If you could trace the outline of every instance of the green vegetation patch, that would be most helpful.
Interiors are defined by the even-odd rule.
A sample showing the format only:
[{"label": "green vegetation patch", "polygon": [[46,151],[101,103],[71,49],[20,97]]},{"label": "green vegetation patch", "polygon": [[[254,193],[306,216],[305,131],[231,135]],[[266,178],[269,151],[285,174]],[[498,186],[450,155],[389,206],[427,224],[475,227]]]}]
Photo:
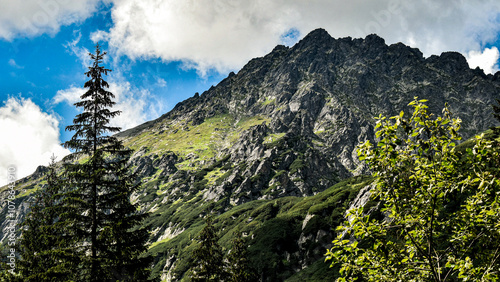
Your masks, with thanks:
[{"label": "green vegetation patch", "polygon": [[304,158],[303,154],[299,153],[299,155],[298,156],[290,166],[290,175],[294,174],[295,173],[299,170],[303,168],[305,165],[304,161],[303,157]]},{"label": "green vegetation patch", "polygon": [[[476,137],[474,136],[463,142],[456,147],[457,150],[465,152],[468,148],[472,149],[474,147],[475,143],[475,141],[474,141]],[[483,137],[487,140],[492,140],[493,138],[493,132],[490,128],[489,130],[487,130],[483,133],[484,135]],[[500,141],[500,138],[497,138],[496,141]]]},{"label": "green vegetation patch", "polygon": [[243,131],[247,130],[251,127],[262,124],[262,123],[266,122],[270,122],[270,118],[259,115],[255,116],[249,117],[244,117],[240,119],[236,125],[236,127],[239,131]]},{"label": "green vegetation patch", "polygon": [[210,185],[211,185],[215,184],[216,180],[222,176],[223,174],[224,176],[224,171],[220,168],[216,168],[216,169],[209,172],[204,176],[204,179],[207,180],[207,184]]},{"label": "green vegetation patch", "polygon": [[28,196],[37,191],[43,186],[39,185],[33,185],[35,186],[30,186],[30,188],[24,189],[21,190],[19,194],[17,194],[15,198],[20,198]]},{"label": "green vegetation patch", "polygon": [[279,140],[285,136],[285,133],[272,133],[274,134],[270,134],[264,138],[263,144],[274,144]]},{"label": "green vegetation patch", "polygon": [[[193,126],[189,124],[175,123],[169,119],[158,126],[156,135],[150,131],[143,132],[139,135],[127,140],[124,145],[134,150],[144,150],[146,155],[161,154],[170,150],[184,160],[176,164],[176,167],[181,170],[191,171],[198,170],[203,167],[202,163],[205,163],[215,157],[221,150],[230,146],[238,139],[243,132],[254,126],[271,121],[268,117],[260,116],[242,117],[237,120],[231,115],[227,114],[224,114],[205,119],[203,123]],[[281,138],[283,134],[278,134],[274,136],[270,136],[271,140]]]},{"label": "green vegetation patch", "polygon": [[[297,242],[301,233],[313,233],[320,229],[327,230],[334,228],[336,223],[342,221],[345,210],[361,188],[371,183],[374,178],[367,176],[359,176],[341,182],[314,196],[306,197],[285,197],[272,200],[256,200],[233,207],[226,211],[221,211],[219,204],[212,202],[205,202],[199,194],[190,200],[185,198],[170,205],[165,205],[155,212],[147,224],[153,228],[169,223],[178,224],[177,228],[186,228],[181,234],[169,240],[163,240],[152,245],[147,254],[163,260],[175,255],[175,263],[173,272],[177,280],[187,280],[184,276],[193,265],[192,252],[197,245],[196,238],[204,225],[203,217],[208,214],[215,215],[213,223],[219,234],[219,243],[226,253],[231,247],[231,242],[235,235],[236,229],[241,231],[251,247],[249,251],[249,258],[251,265],[266,277],[270,281],[282,281],[288,278],[298,279],[307,275],[313,277],[323,277],[329,265],[317,262],[310,268],[306,268],[302,275],[295,274],[295,267],[300,263],[298,258],[291,256],[288,261],[283,254],[297,252]],[[221,160],[210,168],[208,172],[200,172],[200,179],[206,179],[213,175],[218,175],[227,162]],[[322,253],[326,251],[318,244],[308,243],[307,249]],[[157,278],[161,275],[165,261],[153,268],[153,273]],[[307,214],[315,215],[302,231],[303,220]],[[278,176],[283,172],[277,171]]]},{"label": "green vegetation patch", "polygon": [[262,101],[262,106],[266,106],[272,104],[276,104],[276,98],[274,98],[266,97],[266,99],[263,103]]},{"label": "green vegetation patch", "polygon": [[151,134],[150,130],[136,137],[129,139],[125,145],[135,150],[145,147],[149,149],[148,155],[158,152],[171,151],[184,158],[188,157],[191,154],[201,160],[207,160],[215,156],[214,147],[210,145],[220,141],[224,134],[219,134],[228,131],[235,122],[233,117],[228,114],[222,114],[206,119],[203,123],[195,126],[191,126],[186,124],[173,124],[168,121],[164,122],[163,125],[168,124],[166,130],[159,134]]}]

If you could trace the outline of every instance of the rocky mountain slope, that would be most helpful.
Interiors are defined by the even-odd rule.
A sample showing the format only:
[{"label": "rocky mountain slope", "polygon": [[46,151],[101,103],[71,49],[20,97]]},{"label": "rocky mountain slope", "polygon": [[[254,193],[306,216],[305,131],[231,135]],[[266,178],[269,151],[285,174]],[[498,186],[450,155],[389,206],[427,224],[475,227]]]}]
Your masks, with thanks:
[{"label": "rocky mountain slope", "polygon": [[[180,103],[170,112],[157,119],[118,134],[127,146],[135,150],[130,163],[142,182],[141,191],[132,197],[152,216],[144,223],[151,228],[151,244],[148,254],[155,257],[153,275],[167,281],[183,279],[191,264],[190,256],[196,244],[193,240],[203,226],[203,216],[212,213],[221,236],[220,243],[227,249],[237,227],[247,235],[251,262],[264,281],[299,280],[309,277],[321,280],[328,267],[319,261],[333,235],[331,229],[341,222],[343,213],[362,187],[371,183],[371,178],[359,176],[368,171],[356,158],[356,145],[361,141],[374,138],[374,117],[380,115],[394,115],[407,110],[407,104],[416,96],[427,100],[431,111],[438,113],[448,103],[453,113],[463,120],[461,133],[466,138],[495,125],[490,105],[500,96],[500,73],[486,76],[481,69],[471,70],[462,54],[451,52],[425,58],[419,50],[400,44],[386,45],[383,39],[375,35],[369,35],[365,39],[333,38],[324,30],[318,28],[292,47],[278,46],[266,56],[252,60],[236,74],[232,73],[217,85]],[[37,173],[19,183],[20,196],[16,199],[20,221],[25,213],[30,192],[43,185],[41,167]],[[6,215],[6,207],[3,203],[0,216]]]},{"label": "rocky mountain slope", "polygon": [[[313,160],[329,164],[319,175],[331,174],[341,179],[364,170],[354,158],[357,142],[373,136],[374,116],[398,114],[415,96],[430,100],[429,105],[432,111],[439,113],[447,102],[453,112],[463,120],[462,135],[466,138],[493,125],[490,106],[498,95],[500,74],[485,76],[481,69],[470,70],[464,56],[451,52],[426,58],[418,51],[402,44],[386,45],[383,39],[373,34],[363,39],[333,39],[322,28],[312,32],[292,48],[278,46],[267,56],[250,61],[238,74],[231,74],[218,85],[177,105],[172,111],[157,120],[120,134],[124,137],[136,136],[142,130],[158,132],[158,138],[164,137],[168,126],[175,125],[180,129],[189,130],[219,117],[225,118],[224,123],[210,139],[220,147],[212,151],[211,157],[231,156],[230,163],[238,163],[242,158],[253,163],[264,156],[265,146],[272,138],[281,140],[285,147],[291,143],[304,154],[303,167],[317,168]],[[330,186],[336,179],[322,179],[315,170],[301,170],[298,175],[301,179],[310,178],[314,182],[288,184],[284,195],[294,195],[292,190],[301,195],[310,195],[314,186],[320,190]],[[231,128],[257,116],[256,124],[262,124],[241,136],[225,137],[232,134]],[[295,152],[279,158],[288,160],[277,169],[286,168],[298,158]],[[247,174],[251,176],[258,174],[257,167],[267,171],[270,165],[259,162]],[[245,184],[241,189],[248,191],[263,184],[252,185]],[[265,158],[274,160],[276,156],[272,154]],[[195,151],[193,162],[198,159]]]}]

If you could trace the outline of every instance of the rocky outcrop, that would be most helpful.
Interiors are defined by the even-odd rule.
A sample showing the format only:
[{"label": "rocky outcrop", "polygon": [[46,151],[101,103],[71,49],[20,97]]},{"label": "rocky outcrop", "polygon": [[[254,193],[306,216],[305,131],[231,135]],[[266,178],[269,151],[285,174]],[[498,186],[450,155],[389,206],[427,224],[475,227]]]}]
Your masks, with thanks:
[{"label": "rocky outcrop", "polygon": [[[462,134],[465,139],[496,124],[489,106],[499,97],[500,85],[493,75],[486,75],[480,70],[470,70],[464,57],[455,51],[424,58],[420,50],[400,44],[386,45],[383,39],[375,35],[370,35],[363,39],[342,38],[334,39],[323,28],[312,32],[293,47],[278,46],[266,56],[252,60],[236,74],[232,73],[218,85],[179,104],[170,112],[153,122],[157,124],[162,122],[200,124],[208,118],[221,114],[229,114],[238,118],[261,115],[269,119],[267,124],[244,132],[237,142],[230,145],[223,153],[230,154],[232,163],[248,162],[247,169],[241,173],[255,175],[257,168],[265,156],[295,159],[298,153],[306,153],[299,146],[311,148],[308,156],[320,156],[322,162],[335,168],[334,174],[340,178],[362,173],[366,171],[356,158],[356,145],[374,136],[374,117],[380,115],[394,115],[409,110],[407,105],[415,96],[429,100],[428,105],[432,112],[439,114],[447,102],[454,114],[462,119]],[[289,144],[295,155],[280,155],[284,152],[270,151],[262,144],[264,138],[272,134],[285,134],[301,141]],[[252,184],[244,175],[240,175],[243,180],[234,191],[253,193],[252,186],[259,185],[266,189],[270,179]],[[297,190],[304,195],[310,194],[310,188],[292,189],[289,185],[285,190]],[[120,136],[129,136],[137,133],[138,129],[123,132]],[[332,183],[327,181],[316,189],[322,190]],[[151,167],[145,164],[145,173],[152,173]],[[261,169],[269,168],[271,162],[262,164]],[[151,123],[137,128],[151,128]],[[292,183],[282,176],[281,182]],[[306,163],[305,167],[313,167],[314,163]],[[321,172],[332,174],[332,170],[328,169]],[[300,174],[312,175],[301,170]],[[288,174],[288,179],[297,178]],[[212,194],[209,199],[217,198]],[[264,178],[273,176],[264,174]],[[291,195],[287,192],[280,195]]]}]

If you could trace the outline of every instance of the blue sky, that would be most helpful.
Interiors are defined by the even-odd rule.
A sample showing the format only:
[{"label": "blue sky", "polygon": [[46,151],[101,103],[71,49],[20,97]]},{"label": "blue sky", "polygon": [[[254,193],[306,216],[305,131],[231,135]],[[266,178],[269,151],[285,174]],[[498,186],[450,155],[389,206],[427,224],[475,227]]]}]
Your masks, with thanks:
[{"label": "blue sky", "polygon": [[[5,70],[0,78],[0,96],[4,102],[10,98],[19,99],[29,99],[40,107],[41,111],[56,115],[59,121],[59,128],[61,135],[61,141],[67,141],[73,134],[64,130],[65,126],[70,124],[77,111],[69,99],[53,100],[58,94],[76,88],[82,88],[87,78],[84,74],[88,65],[88,52],[94,52],[95,42],[90,39],[91,33],[101,27],[109,27],[111,23],[110,10],[104,6],[102,10],[84,21],[65,26],[61,26],[59,31],[53,35],[43,34],[30,38],[19,37],[11,41],[0,41],[1,60],[4,64]],[[158,58],[132,60],[125,56],[115,56],[111,53],[107,55],[105,65],[114,70],[106,78],[122,92],[133,92],[127,98],[137,98],[148,101],[140,113],[135,112],[136,116],[127,116],[127,120],[123,120],[119,125],[125,129],[155,118],[169,110],[178,102],[192,96],[196,92],[201,92],[216,84],[224,77],[225,73],[210,71],[201,77],[195,69],[184,67],[182,61],[163,61]],[[107,41],[101,43],[104,51],[108,51]],[[139,95],[140,91],[147,91],[146,95]]]},{"label": "blue sky", "polygon": [[117,97],[117,108],[124,113],[113,122],[124,129],[129,128],[158,117],[173,108],[175,104],[215,85],[231,71],[237,72],[248,60],[269,53],[278,44],[292,45],[318,26],[324,28],[334,37],[364,37],[373,32],[385,38],[388,44],[399,42],[418,48],[427,56],[451,50],[461,52],[472,67],[480,66],[487,74],[498,71],[500,39],[500,4],[495,0],[461,1],[444,0],[440,1],[378,0],[368,1],[318,0],[203,0],[35,0],[13,1],[0,0],[0,129],[2,133],[0,143],[0,185],[6,183],[7,167],[16,166],[20,178],[32,173],[38,165],[46,165],[52,153],[61,158],[69,152],[59,145],[71,137],[73,133],[63,131],[78,112],[72,105],[83,91],[84,73],[89,63],[88,54],[98,41],[108,53],[105,65],[114,71],[107,76],[112,91]]}]

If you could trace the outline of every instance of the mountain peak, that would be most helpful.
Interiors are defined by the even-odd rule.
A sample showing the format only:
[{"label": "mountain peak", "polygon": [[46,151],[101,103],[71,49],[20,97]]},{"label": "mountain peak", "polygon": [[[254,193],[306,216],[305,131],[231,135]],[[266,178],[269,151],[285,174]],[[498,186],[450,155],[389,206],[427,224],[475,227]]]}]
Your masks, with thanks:
[{"label": "mountain peak", "polygon": [[442,69],[446,71],[447,73],[462,74],[466,73],[470,68],[465,57],[461,54],[457,52],[444,52],[439,56],[433,55],[427,59],[428,61],[438,66]]},{"label": "mountain peak", "polygon": [[323,38],[328,37],[326,38],[331,38],[330,34],[324,29],[322,28],[317,28],[306,35],[305,38],[311,38],[309,39],[318,38]]},{"label": "mountain peak", "polygon": [[370,34],[366,36],[365,40],[364,40],[366,44],[375,45],[386,45],[385,40],[379,36],[375,34]]},{"label": "mountain peak", "polygon": [[322,28],[319,28],[312,31],[306,35],[303,39],[299,41],[295,47],[299,46],[322,43],[329,43],[329,41],[334,40],[331,36],[326,30]]}]

